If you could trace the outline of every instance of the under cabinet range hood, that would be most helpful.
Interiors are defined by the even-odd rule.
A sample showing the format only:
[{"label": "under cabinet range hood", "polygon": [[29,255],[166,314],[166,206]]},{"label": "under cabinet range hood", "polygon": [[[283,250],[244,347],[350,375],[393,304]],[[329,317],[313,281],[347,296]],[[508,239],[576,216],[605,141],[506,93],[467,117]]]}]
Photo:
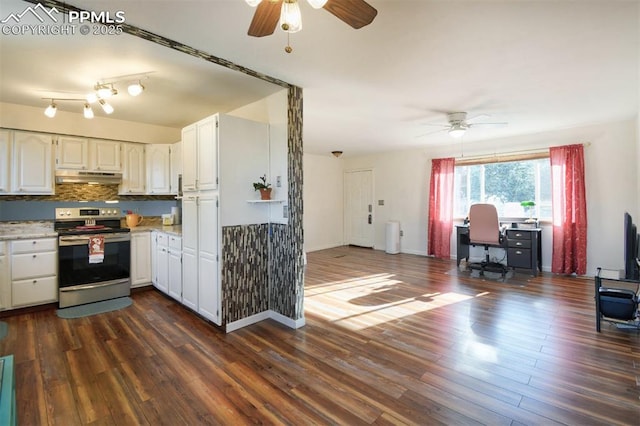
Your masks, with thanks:
[{"label": "under cabinet range hood", "polygon": [[122,173],[112,172],[100,172],[73,170],[56,170],[56,183],[75,183],[94,184],[117,185],[122,183]]}]

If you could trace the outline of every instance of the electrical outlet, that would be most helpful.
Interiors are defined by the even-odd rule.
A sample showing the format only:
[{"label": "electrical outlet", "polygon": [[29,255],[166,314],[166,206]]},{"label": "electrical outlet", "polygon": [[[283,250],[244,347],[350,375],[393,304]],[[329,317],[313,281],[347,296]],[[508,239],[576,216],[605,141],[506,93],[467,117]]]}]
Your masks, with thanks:
[{"label": "electrical outlet", "polygon": [[400,237],[403,237],[404,232],[402,231],[404,230],[400,230]]},{"label": "electrical outlet", "polygon": [[280,187],[282,186],[281,177],[282,176],[277,176],[276,179],[276,187]]},{"label": "electrical outlet", "polygon": [[288,205],[283,205],[283,218],[288,218],[289,211],[288,210]]}]

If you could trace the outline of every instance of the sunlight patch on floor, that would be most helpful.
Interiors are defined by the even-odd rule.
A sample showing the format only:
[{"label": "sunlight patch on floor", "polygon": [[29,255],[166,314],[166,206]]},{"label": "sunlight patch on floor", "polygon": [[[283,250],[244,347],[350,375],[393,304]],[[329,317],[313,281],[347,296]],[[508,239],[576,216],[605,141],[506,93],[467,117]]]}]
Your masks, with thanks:
[{"label": "sunlight patch on floor", "polygon": [[471,299],[475,296],[452,292],[415,294],[415,286],[410,287],[399,280],[395,279],[393,274],[377,274],[346,280],[329,282],[311,286],[305,290],[305,310],[320,317],[353,330],[359,330],[420,313]]}]

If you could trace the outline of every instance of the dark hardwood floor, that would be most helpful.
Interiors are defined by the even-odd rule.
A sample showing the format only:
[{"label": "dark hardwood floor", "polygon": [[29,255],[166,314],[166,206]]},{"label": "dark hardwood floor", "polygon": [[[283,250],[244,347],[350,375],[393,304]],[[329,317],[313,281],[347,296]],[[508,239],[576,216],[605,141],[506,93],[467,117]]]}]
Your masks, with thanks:
[{"label": "dark hardwood floor", "polygon": [[595,331],[593,280],[545,275],[534,278],[519,273],[504,282],[473,278],[455,269],[455,263],[410,255],[390,255],[377,251],[348,247],[309,253],[305,294],[306,327],[294,331],[270,320],[226,334],[154,290],[135,293],[133,306],[119,311],[73,320],[58,319],[53,309],[3,317],[9,325],[9,335],[0,342],[0,355],[15,354],[18,419],[20,425],[107,425],[292,424],[356,424],[623,425],[640,425],[640,333],[603,324],[602,334]]}]

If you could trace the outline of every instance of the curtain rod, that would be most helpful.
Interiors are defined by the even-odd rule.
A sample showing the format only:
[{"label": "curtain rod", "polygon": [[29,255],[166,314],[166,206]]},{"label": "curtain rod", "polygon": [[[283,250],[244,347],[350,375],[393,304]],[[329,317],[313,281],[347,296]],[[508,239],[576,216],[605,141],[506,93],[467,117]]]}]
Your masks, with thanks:
[{"label": "curtain rod", "polygon": [[[488,154],[471,156],[465,156],[455,157],[456,162],[465,161],[476,161],[486,159],[506,157],[510,157],[518,155],[529,155],[534,156],[540,154],[548,154],[550,147],[545,148],[531,149],[526,150],[510,151],[509,152]],[[589,147],[591,144],[591,142],[586,142],[581,144],[585,147]]]}]

